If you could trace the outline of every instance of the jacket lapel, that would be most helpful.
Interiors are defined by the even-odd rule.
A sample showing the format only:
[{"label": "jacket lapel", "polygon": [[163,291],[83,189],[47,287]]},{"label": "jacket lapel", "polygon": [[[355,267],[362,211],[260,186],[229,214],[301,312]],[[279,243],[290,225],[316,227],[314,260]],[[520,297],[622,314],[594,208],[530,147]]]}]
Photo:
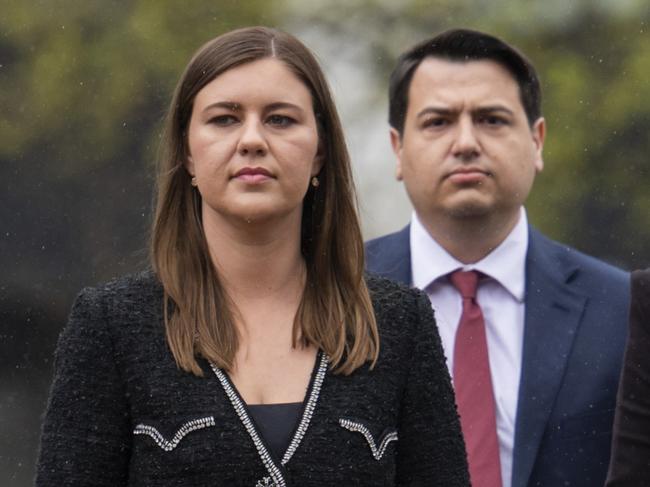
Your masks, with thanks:
[{"label": "jacket lapel", "polygon": [[524,486],[528,483],[556,396],[561,385],[568,358],[580,323],[586,301],[586,297],[575,291],[567,281],[580,269],[562,262],[558,252],[558,246],[531,228],[526,265],[525,323],[522,364],[515,432],[512,486]]}]

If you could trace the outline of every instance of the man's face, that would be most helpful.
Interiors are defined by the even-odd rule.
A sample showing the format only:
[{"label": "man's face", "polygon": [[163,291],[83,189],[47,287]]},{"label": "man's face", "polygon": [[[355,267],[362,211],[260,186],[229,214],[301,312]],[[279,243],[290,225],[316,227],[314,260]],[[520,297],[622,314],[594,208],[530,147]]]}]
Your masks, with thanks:
[{"label": "man's face", "polygon": [[532,186],[535,174],[543,169],[542,150],[545,128],[542,117],[530,128],[520,97],[518,84],[506,69],[490,60],[456,62],[435,58],[426,58],[416,69],[409,90],[409,102],[402,136],[391,128],[391,140],[398,160],[396,174],[398,180],[403,180],[412,203],[423,222],[436,223],[440,218],[473,219],[488,216],[514,221]]}]

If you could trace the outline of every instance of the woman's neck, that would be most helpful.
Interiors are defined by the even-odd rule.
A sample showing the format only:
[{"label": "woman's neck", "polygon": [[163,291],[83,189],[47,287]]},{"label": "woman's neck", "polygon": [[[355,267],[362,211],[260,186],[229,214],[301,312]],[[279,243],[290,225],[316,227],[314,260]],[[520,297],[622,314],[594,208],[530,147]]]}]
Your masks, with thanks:
[{"label": "woman's neck", "polygon": [[304,285],[305,266],[300,247],[300,215],[289,218],[266,222],[227,221],[222,218],[204,218],[203,225],[210,253],[224,286],[235,303],[242,301],[271,299],[276,295],[282,295],[287,298],[287,292],[300,294]]}]

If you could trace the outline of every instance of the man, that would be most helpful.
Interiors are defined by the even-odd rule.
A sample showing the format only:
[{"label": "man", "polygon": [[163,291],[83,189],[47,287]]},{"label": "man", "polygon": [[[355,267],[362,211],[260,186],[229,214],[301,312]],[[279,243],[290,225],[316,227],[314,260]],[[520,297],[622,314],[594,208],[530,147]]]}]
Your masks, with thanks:
[{"label": "man", "polygon": [[609,459],[612,419],[626,333],[629,274],[546,238],[528,225],[524,204],[537,173],[543,169],[542,151],[546,128],[540,107],[540,85],[533,65],[519,52],[494,36],[467,30],[451,30],[419,44],[401,56],[390,80],[390,137],[397,160],[397,179],[403,181],[415,210],[410,225],[398,232],[367,243],[367,269],[425,290],[430,297],[453,378],[474,487],[571,486],[595,487],[604,484]]}]

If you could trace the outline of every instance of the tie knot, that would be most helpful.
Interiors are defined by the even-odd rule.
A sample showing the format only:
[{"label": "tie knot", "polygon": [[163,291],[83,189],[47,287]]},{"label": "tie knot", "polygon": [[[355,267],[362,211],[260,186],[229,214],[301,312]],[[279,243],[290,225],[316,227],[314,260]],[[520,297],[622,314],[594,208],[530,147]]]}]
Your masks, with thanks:
[{"label": "tie knot", "polygon": [[475,299],[476,297],[477,286],[479,278],[479,273],[476,271],[465,271],[457,270],[450,274],[450,280],[453,286],[456,288],[463,298]]}]

